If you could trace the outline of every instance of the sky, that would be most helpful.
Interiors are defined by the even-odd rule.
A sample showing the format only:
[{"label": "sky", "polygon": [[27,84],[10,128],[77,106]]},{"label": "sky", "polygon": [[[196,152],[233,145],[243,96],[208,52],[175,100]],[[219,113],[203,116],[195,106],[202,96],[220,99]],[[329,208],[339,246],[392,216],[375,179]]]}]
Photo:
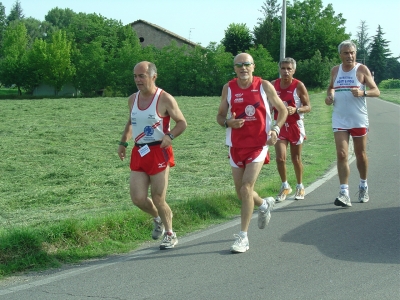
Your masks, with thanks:
[{"label": "sky", "polygon": [[[180,36],[200,44],[205,47],[211,42],[215,42],[219,44],[224,37],[225,31],[232,23],[246,24],[250,31],[257,25],[258,19],[264,17],[260,11],[266,0],[140,0],[19,0],[25,17],[31,17],[43,21],[46,14],[53,8],[68,8],[77,13],[95,13],[107,18],[121,21],[125,25],[140,19],[160,26]],[[379,24],[383,28],[385,40],[390,41],[388,47],[393,56],[400,56],[400,40],[399,36],[400,24],[399,18],[400,6],[400,0],[384,0],[376,1],[354,0],[322,0],[324,8],[331,2],[336,16],[340,13],[347,20],[345,24],[346,33],[352,33],[352,39],[356,39],[356,35],[362,20],[366,22],[368,35],[371,37],[375,35]],[[6,15],[8,15],[16,0],[0,0],[5,8]],[[277,2],[282,4],[282,0]]]}]

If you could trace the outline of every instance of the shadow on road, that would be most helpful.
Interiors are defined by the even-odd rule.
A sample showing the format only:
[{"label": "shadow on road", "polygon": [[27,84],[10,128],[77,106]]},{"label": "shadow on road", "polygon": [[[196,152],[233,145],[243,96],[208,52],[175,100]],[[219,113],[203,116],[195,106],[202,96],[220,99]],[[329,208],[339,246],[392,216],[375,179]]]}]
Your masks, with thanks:
[{"label": "shadow on road", "polygon": [[393,264],[400,264],[400,207],[390,207],[392,208],[375,209],[360,211],[352,211],[349,209],[339,214],[329,215],[313,220],[285,234],[281,239],[284,242],[316,246],[324,255],[335,259],[358,262]]}]

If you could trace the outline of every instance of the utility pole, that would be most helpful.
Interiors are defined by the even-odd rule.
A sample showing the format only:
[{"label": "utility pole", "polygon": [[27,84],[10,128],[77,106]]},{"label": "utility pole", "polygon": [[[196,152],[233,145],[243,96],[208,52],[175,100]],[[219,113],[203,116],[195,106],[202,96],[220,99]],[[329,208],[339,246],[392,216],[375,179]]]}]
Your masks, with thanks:
[{"label": "utility pole", "polygon": [[283,0],[282,9],[282,15],[281,32],[280,51],[280,59],[281,61],[284,57],[285,59],[286,43],[286,0]]},{"label": "utility pole", "polygon": [[[282,16],[281,31],[280,50],[280,61],[285,58],[286,44],[286,0],[283,0],[282,9]],[[279,78],[281,78],[280,71],[279,73]]]}]

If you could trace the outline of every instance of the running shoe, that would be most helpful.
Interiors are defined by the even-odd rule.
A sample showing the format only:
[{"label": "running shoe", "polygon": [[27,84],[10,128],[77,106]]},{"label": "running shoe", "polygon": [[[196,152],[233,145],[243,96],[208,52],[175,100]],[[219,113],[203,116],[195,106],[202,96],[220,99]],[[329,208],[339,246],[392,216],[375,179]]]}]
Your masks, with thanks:
[{"label": "running shoe", "polygon": [[334,205],[338,206],[347,207],[351,207],[352,205],[350,199],[350,197],[345,194],[341,192],[340,192],[339,196],[335,199],[334,204]]},{"label": "running shoe", "polygon": [[305,194],[305,190],[306,189],[302,188],[297,187],[296,190],[295,196],[295,200],[304,200]]},{"label": "running shoe", "polygon": [[231,246],[230,251],[233,253],[243,253],[249,250],[249,244],[248,237],[243,238],[242,236],[238,234],[234,234],[234,236],[236,239],[233,245]]},{"label": "running shoe", "polygon": [[358,198],[359,202],[364,203],[368,202],[369,201],[368,188],[369,187],[363,187],[359,186]]},{"label": "running shoe", "polygon": [[154,240],[158,240],[163,234],[164,236],[165,228],[163,224],[162,221],[157,221],[153,219],[153,223],[154,228],[152,233],[152,237]]},{"label": "running shoe", "polygon": [[176,234],[176,233],[165,232],[163,240],[160,246],[160,250],[171,249],[169,248],[174,248],[174,246],[178,244],[178,240]]},{"label": "running shoe", "polygon": [[277,201],[275,202],[281,202],[285,200],[288,195],[292,192],[292,189],[289,184],[286,188],[283,186],[282,185],[280,191],[275,200]]},{"label": "running shoe", "polygon": [[266,225],[268,225],[269,222],[271,217],[271,212],[273,209],[275,202],[274,198],[273,197],[269,197],[264,199],[267,203],[268,205],[266,209],[264,210],[261,209],[261,207],[259,208],[258,213],[258,225],[259,229],[264,229]]}]

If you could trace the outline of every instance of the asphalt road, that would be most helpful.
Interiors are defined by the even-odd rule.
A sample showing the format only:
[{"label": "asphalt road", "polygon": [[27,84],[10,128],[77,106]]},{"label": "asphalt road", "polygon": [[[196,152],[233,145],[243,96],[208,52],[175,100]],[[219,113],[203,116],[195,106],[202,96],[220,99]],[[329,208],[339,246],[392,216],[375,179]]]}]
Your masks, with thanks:
[{"label": "asphalt road", "polygon": [[[158,250],[159,243],[149,243],[146,247],[125,255],[114,256],[46,272],[26,274],[0,282],[0,299],[59,300],[96,299],[308,299],[400,299],[400,187],[400,106],[385,102],[375,98],[369,98],[370,130],[368,142],[369,168],[368,178],[370,202],[362,204],[357,202],[357,187],[359,179],[354,158],[351,159],[350,193],[353,205],[350,209],[333,206],[333,201],[338,193],[338,181],[336,170],[332,170],[317,182],[306,189],[307,195],[304,201],[287,200],[279,204],[273,212],[270,224],[263,230],[258,229],[255,213],[249,231],[250,250],[243,254],[230,254],[229,249],[234,240],[233,234],[239,232],[239,219],[198,232],[179,239],[179,245],[174,249],[163,251]],[[332,138],[332,152],[334,147]]]}]

